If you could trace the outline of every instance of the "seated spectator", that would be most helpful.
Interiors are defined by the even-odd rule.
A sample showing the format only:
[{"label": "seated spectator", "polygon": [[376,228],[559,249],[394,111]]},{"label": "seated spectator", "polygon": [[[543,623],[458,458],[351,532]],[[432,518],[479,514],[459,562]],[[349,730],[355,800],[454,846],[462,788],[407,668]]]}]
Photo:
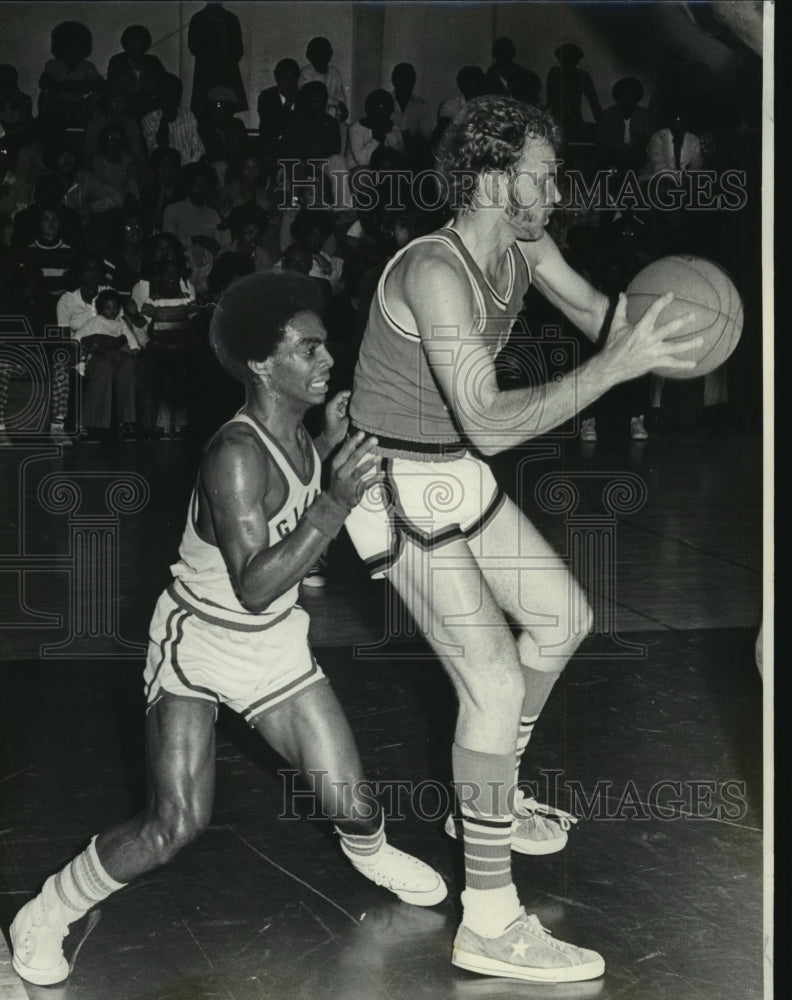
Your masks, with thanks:
[{"label": "seated spectator", "polygon": [[282,146],[282,157],[305,161],[312,159],[327,160],[331,157],[340,154],[342,149],[342,137],[338,120],[327,113],[328,95],[326,86],[318,80],[304,84],[300,89],[297,104],[297,111],[283,139]]},{"label": "seated spectator", "polygon": [[306,48],[306,57],[309,62],[300,69],[299,84],[300,88],[310,82],[317,81],[323,83],[327,89],[328,94],[327,113],[342,122],[346,121],[349,114],[346,88],[340,73],[336,67],[330,65],[333,55],[333,50],[328,38],[316,37],[310,40]]},{"label": "seated spectator", "polygon": [[12,248],[21,249],[28,246],[40,235],[40,217],[43,211],[52,210],[56,212],[60,221],[59,232],[62,239],[73,248],[82,248],[82,221],[79,213],[63,203],[66,188],[62,180],[53,173],[45,173],[36,182],[33,195],[33,203],[14,216],[11,243]]},{"label": "seated spectator", "polygon": [[407,62],[397,64],[392,71],[391,80],[393,87],[394,112],[393,117],[394,124],[401,129],[410,164],[417,169],[428,165],[430,145],[429,144],[435,121],[430,105],[424,98],[415,95],[414,91],[417,75],[413,66]]},{"label": "seated spectator", "polygon": [[87,440],[97,439],[108,434],[112,425],[114,399],[117,415],[119,436],[122,440],[134,437],[136,417],[136,372],[135,355],[139,350],[139,345],[128,322],[121,315],[122,295],[113,288],[107,288],[97,293],[94,304],[96,314],[86,321],[73,335],[80,345],[83,380],[82,392],[84,433],[83,438]]},{"label": "seated spectator", "polygon": [[206,202],[217,189],[217,177],[211,166],[205,163],[189,164],[184,170],[183,182],[186,192],[186,198],[167,207],[163,214],[163,225],[166,231],[173,233],[182,242],[197,297],[201,301],[206,291],[206,283],[214,258],[221,247],[229,243],[229,232],[222,228],[222,221],[218,212]]},{"label": "seated spectator", "polygon": [[134,305],[130,306],[137,338],[144,347],[144,362],[156,396],[156,436],[162,440],[183,434],[187,426],[187,411],[191,355],[197,348],[190,326],[190,320],[199,308],[184,284],[182,260],[166,257],[157,264],[149,286],[148,294],[137,312]]},{"label": "seated spectator", "polygon": [[219,363],[209,341],[209,330],[214,309],[224,290],[236,279],[252,272],[250,256],[229,251],[219,254],[208,277],[208,293],[206,306],[189,318],[190,339],[195,348],[190,354],[191,362],[190,377],[192,382],[187,405],[188,426],[197,434],[206,437],[234,415],[244,402],[244,393],[239,382],[231,377]]},{"label": "seated spectator", "polygon": [[291,225],[291,235],[293,240],[310,248],[313,256],[313,263],[309,272],[310,276],[326,279],[330,284],[333,294],[339,292],[342,284],[343,260],[326,252],[324,248],[332,236],[334,229],[333,218],[329,212],[309,209],[298,213]]},{"label": "seated spectator", "polygon": [[214,86],[207,92],[203,112],[199,117],[198,131],[203,144],[207,161],[214,165],[215,161],[226,161],[225,134],[229,123],[234,120],[234,110],[236,102],[236,96],[231,88],[222,86]]},{"label": "seated spectator", "polygon": [[64,145],[54,149],[48,157],[53,172],[65,187],[64,204],[79,213],[83,226],[83,238],[86,246],[99,252],[104,252],[109,229],[123,204],[123,197],[117,189],[102,182],[94,173],[80,168],[78,158],[71,146]]},{"label": "seated spectator", "polygon": [[151,35],[148,29],[140,25],[131,25],[122,32],[120,43],[123,50],[110,58],[107,69],[107,85],[109,90],[124,96],[129,114],[137,121],[156,109],[159,82],[166,72],[160,60],[155,56],[148,54],[152,41]]},{"label": "seated spectator", "polygon": [[34,129],[30,143],[21,147],[17,155],[15,174],[22,204],[29,205],[33,200],[36,181],[48,171],[45,161],[49,150],[66,141],[66,131],[63,123],[56,115],[40,116],[34,122]]},{"label": "seated spectator", "polygon": [[[37,268],[24,264],[16,264],[4,269],[2,275],[6,280],[0,298],[0,310],[6,315],[24,316],[35,336],[42,337],[46,326],[55,322],[55,310],[44,288],[42,273]],[[70,363],[62,350],[55,350],[48,356],[50,387],[50,435],[55,443],[70,445],[73,439],[65,433],[65,422],[68,414],[69,398]],[[0,447],[8,447],[12,443],[7,433],[6,422],[9,384],[14,369],[14,365],[0,361]],[[55,346],[60,342],[52,341]]]},{"label": "seated spectator", "polygon": [[126,114],[126,98],[122,92],[112,89],[108,86],[101,103],[101,112],[89,121],[86,127],[83,144],[84,155],[90,161],[99,151],[99,135],[107,125],[116,125],[122,132],[128,152],[137,160],[143,159],[143,145],[139,122]]},{"label": "seated spectator", "polygon": [[53,300],[53,307],[66,289],[66,276],[74,266],[76,254],[74,249],[60,237],[61,225],[60,217],[56,209],[48,208],[41,211],[38,216],[39,226],[38,236],[24,251],[22,256],[25,263],[41,272],[44,292]]},{"label": "seated spectator", "polygon": [[67,21],[59,24],[53,29],[51,37],[51,53],[54,58],[47,62],[40,80],[39,114],[56,113],[68,126],[83,127],[98,112],[98,101],[104,86],[104,81],[93,63],[87,59],[92,50],[92,34],[85,25],[77,21]]},{"label": "seated spectator", "polygon": [[195,300],[195,289],[185,272],[186,262],[182,245],[174,234],[167,232],[159,232],[144,242],[143,249],[143,261],[142,278],[132,287],[131,299],[139,309],[150,295],[150,283],[163,261],[173,260],[179,263],[182,269],[180,290],[188,299]]},{"label": "seated spectator", "polygon": [[612,88],[613,105],[603,111],[597,127],[596,143],[599,165],[604,168],[613,167],[620,171],[640,170],[645,161],[648,141],[654,131],[651,117],[647,109],[639,105],[645,89],[638,79],[627,76],[617,81]]},{"label": "seated spectator", "polygon": [[400,129],[393,122],[394,103],[392,96],[387,91],[379,89],[368,93],[365,102],[365,116],[350,126],[348,140],[347,164],[351,170],[354,166],[367,166],[375,150],[383,146],[387,146],[401,154],[405,152],[403,137]]},{"label": "seated spectator", "polygon": [[[275,266],[279,269],[296,271],[310,276],[314,265],[311,248],[306,243],[294,242],[287,247],[280,260]],[[329,281],[323,277],[313,277],[322,294],[324,303],[322,314],[323,320],[326,316],[332,302],[332,291]]]},{"label": "seated spectator", "polygon": [[120,126],[113,124],[105,126],[100,133],[98,140],[99,150],[92,159],[92,169],[95,176],[104,184],[116,190],[123,200],[131,197],[136,200],[139,196],[138,179],[140,165],[126,147],[124,134]]},{"label": "seated spectator", "polygon": [[163,226],[164,230],[175,235],[181,242],[185,250],[189,250],[191,245],[202,245],[214,254],[228,241],[227,236],[220,228],[221,220],[219,213],[207,203],[210,194],[216,189],[217,179],[213,169],[207,163],[195,163],[183,168],[182,181],[186,196],[183,200],[169,205],[165,209],[163,215]]},{"label": "seated spectator", "polygon": [[130,207],[119,220],[118,224],[109,241],[108,246],[107,264],[109,264],[109,276],[112,287],[126,295],[130,294],[133,288],[143,275],[144,263],[143,244],[146,238],[146,230],[145,223],[138,208]]},{"label": "seated spectator", "polygon": [[17,90],[6,91],[0,88],[0,127],[1,145],[7,157],[8,169],[15,171],[18,154],[21,149],[35,140],[36,134],[35,125],[29,112],[29,108],[24,95]]},{"label": "seated spectator", "polygon": [[435,142],[451,121],[467,102],[484,94],[486,84],[484,71],[479,66],[464,66],[457,72],[456,81],[460,94],[446,99],[441,104],[438,110],[437,121],[434,138]]},{"label": "seated spectator", "polygon": [[58,325],[69,329],[73,335],[78,333],[88,320],[97,315],[95,305],[96,295],[102,290],[109,287],[105,262],[101,256],[91,251],[82,255],[66,277],[67,291],[58,299],[56,312]]},{"label": "seated spectator", "polygon": [[215,172],[219,184],[224,186],[228,180],[227,176],[229,165],[238,160],[252,149],[252,143],[244,123],[241,119],[231,116],[220,121],[217,141],[211,159],[207,153],[207,158]]},{"label": "seated spectator", "polygon": [[[231,236],[231,242],[218,256],[230,253],[243,257],[248,261],[251,271],[263,271],[271,268],[273,261],[264,246],[264,239],[269,223],[268,214],[256,205],[249,203],[235,207],[230,213],[225,224]],[[206,288],[208,289],[208,275]]]},{"label": "seated spectator", "polygon": [[[107,277],[105,262],[100,255],[88,252],[76,261],[74,266],[65,279],[67,290],[58,300],[56,306],[56,317],[58,325],[69,330],[72,338],[76,340],[81,329],[96,315],[96,299],[99,292],[109,287]],[[59,413],[65,415],[68,410],[69,395],[68,378],[60,387]],[[86,441],[95,440],[95,433],[86,431],[85,420],[80,431],[80,439]]]},{"label": "seated spectator", "polygon": [[7,64],[0,64],[0,94],[17,96],[21,99],[22,109],[21,114],[23,122],[30,122],[33,117],[33,103],[30,96],[20,91],[18,83],[18,71],[13,65]]},{"label": "seated spectator", "polygon": [[143,117],[141,125],[146,147],[150,154],[156,147],[169,147],[178,150],[183,165],[198,161],[204,155],[204,147],[199,136],[196,118],[190,109],[182,107],[183,86],[180,79],[172,74],[166,73],[159,78],[157,97],[161,108],[150,112]]},{"label": "seated spectator", "polygon": [[641,173],[642,178],[650,178],[662,172],[684,173],[703,169],[703,162],[700,142],[697,136],[688,131],[688,115],[686,109],[681,106],[671,107],[667,120],[666,126],[652,134],[647,143],[647,160]]},{"label": "seated spectator", "polygon": [[2,146],[2,136],[0,136],[0,244],[5,248],[10,238],[10,233],[12,229],[12,220],[21,208],[19,188],[14,175],[10,168],[9,158]]},{"label": "seated spectator", "polygon": [[219,193],[219,209],[221,217],[226,220],[233,209],[243,205],[255,205],[265,212],[270,206],[258,155],[252,151],[248,151],[230,164],[226,176],[227,183]]},{"label": "seated spectator", "polygon": [[64,144],[53,149],[48,156],[48,162],[53,173],[65,186],[64,203],[78,212],[84,225],[94,216],[122,206],[123,198],[116,188],[104,183],[94,174],[82,168],[78,156],[70,145]]},{"label": "seated spectator", "polygon": [[141,211],[147,227],[151,230],[163,229],[163,216],[165,208],[169,205],[182,200],[184,194],[181,178],[181,156],[177,150],[167,147],[157,147],[150,155],[147,166],[148,180],[141,186]]},{"label": "seated spectator", "polygon": [[279,145],[288,128],[296,110],[296,102],[299,91],[298,79],[300,74],[299,66],[295,60],[287,58],[279,61],[274,69],[275,86],[262,90],[258,97],[257,107],[259,122],[259,135],[261,151],[266,160],[268,173],[274,172],[274,166],[279,157]]}]

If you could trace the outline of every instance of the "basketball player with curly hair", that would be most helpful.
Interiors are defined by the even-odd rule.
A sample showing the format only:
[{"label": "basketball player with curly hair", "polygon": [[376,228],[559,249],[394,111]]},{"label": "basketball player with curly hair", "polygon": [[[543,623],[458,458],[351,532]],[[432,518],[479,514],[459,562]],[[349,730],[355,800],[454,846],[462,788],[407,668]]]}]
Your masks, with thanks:
[{"label": "basketball player with curly hair", "polygon": [[[663,296],[633,328],[627,322],[624,296],[615,306],[568,266],[545,229],[558,196],[555,177],[558,129],[547,112],[494,95],[468,102],[448,127],[439,150],[455,216],[448,226],[414,241],[392,259],[380,279],[359,356],[350,408],[352,426],[378,437],[379,478],[347,520],[348,531],[373,576],[386,576],[415,618],[452,681],[460,704],[451,761],[461,823],[449,818],[448,833],[463,836],[466,874],[462,921],[454,943],[452,963],[477,972],[541,982],[563,982],[597,978],[605,968],[600,954],[554,939],[522,907],[511,875],[511,850],[541,856],[564,848],[572,817],[519,794],[515,774],[534,725],[556,680],[592,625],[585,596],[565,566],[522,511],[500,491],[484,458],[555,429],[615,385],[660,366],[690,367],[670,338],[689,321],[682,319],[656,327],[654,322],[671,297]],[[508,336],[530,282],[593,341],[603,340],[602,350],[562,381],[523,388],[499,389],[494,359]]]}]

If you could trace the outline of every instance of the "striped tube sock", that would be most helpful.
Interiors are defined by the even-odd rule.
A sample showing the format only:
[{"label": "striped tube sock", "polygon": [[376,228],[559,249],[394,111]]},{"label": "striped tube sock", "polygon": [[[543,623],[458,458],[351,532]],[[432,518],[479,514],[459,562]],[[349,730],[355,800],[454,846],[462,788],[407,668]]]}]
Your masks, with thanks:
[{"label": "striped tube sock", "polygon": [[341,840],[347,855],[354,864],[358,863],[364,865],[372,864],[377,854],[385,844],[386,840],[384,828],[384,816],[381,815],[378,829],[374,834],[367,835],[349,834],[335,825],[335,829]]},{"label": "striped tube sock", "polygon": [[42,893],[45,906],[59,908],[67,924],[77,921],[90,909],[126,885],[117,882],[108,875],[100,861],[96,849],[96,837],[94,837],[86,850],[76,857],[63,869],[45,882]]},{"label": "striped tube sock", "polygon": [[503,933],[505,927],[520,915],[520,905],[511,877],[511,843],[512,821],[508,804],[513,783],[514,761],[511,754],[489,754],[468,750],[454,743],[452,754],[454,782],[462,816],[466,886],[462,899],[464,908],[464,923],[474,932],[487,937],[496,937]]},{"label": "striped tube sock", "polygon": [[519,779],[519,772],[522,759],[526,748],[531,738],[535,724],[539,717],[538,715],[521,717],[520,722],[516,747],[515,764],[515,785]]}]

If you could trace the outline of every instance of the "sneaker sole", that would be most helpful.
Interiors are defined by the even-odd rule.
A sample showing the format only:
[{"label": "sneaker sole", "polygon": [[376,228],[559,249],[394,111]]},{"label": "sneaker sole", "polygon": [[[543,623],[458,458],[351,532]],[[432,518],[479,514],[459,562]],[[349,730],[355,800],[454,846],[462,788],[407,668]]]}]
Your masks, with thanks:
[{"label": "sneaker sole", "polygon": [[540,983],[563,983],[584,981],[598,978],[604,974],[605,963],[602,958],[585,964],[560,968],[545,968],[521,967],[476,954],[455,949],[452,953],[452,964],[460,968],[485,975],[511,978]]},{"label": "sneaker sole", "polygon": [[[388,889],[392,892],[402,901],[411,905],[420,906],[433,906],[443,901],[447,896],[447,888],[442,879],[439,879],[437,884],[434,888],[424,891]],[[387,886],[381,886],[387,889]]]},{"label": "sneaker sole", "polygon": [[321,589],[326,587],[326,580],[321,580],[320,582],[313,578],[307,578],[302,580],[302,585],[309,588],[314,589]]},{"label": "sneaker sole", "polygon": [[[511,838],[511,851],[524,855],[535,856],[544,856],[562,851],[566,846],[568,841],[568,836],[565,831],[560,831],[562,835],[552,840],[534,841]],[[455,828],[444,827],[446,835],[455,840],[459,839]]]},{"label": "sneaker sole", "polygon": [[520,854],[536,856],[543,856],[558,852],[564,849],[567,843],[568,839],[566,832],[562,831],[562,836],[550,840],[536,841],[528,841],[512,839],[511,844],[512,851]]},{"label": "sneaker sole", "polygon": [[16,951],[15,932],[14,923],[12,923],[9,932],[13,952],[12,959],[12,966],[15,972],[24,980],[34,985],[41,986],[48,986],[55,985],[64,981],[69,977],[70,968],[64,957],[65,972],[61,966],[56,970],[40,970],[29,967],[19,959]]}]

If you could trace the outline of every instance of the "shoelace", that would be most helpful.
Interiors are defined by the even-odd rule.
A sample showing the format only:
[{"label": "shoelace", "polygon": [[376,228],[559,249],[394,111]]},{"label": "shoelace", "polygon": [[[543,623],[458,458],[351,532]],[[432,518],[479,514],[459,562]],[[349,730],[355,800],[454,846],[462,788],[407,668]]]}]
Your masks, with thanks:
[{"label": "shoelace", "polygon": [[522,791],[518,790],[515,796],[514,813],[519,818],[529,818],[533,814],[550,817],[557,821],[563,831],[568,831],[573,823],[577,823],[579,819],[570,813],[545,804],[539,803],[534,797],[526,797]]},{"label": "shoelace", "polygon": [[512,921],[506,928],[504,933],[520,923],[525,923],[531,928],[537,931],[541,931],[549,936],[552,936],[552,932],[543,926],[535,914],[528,914],[523,907],[521,907],[519,916]]}]

